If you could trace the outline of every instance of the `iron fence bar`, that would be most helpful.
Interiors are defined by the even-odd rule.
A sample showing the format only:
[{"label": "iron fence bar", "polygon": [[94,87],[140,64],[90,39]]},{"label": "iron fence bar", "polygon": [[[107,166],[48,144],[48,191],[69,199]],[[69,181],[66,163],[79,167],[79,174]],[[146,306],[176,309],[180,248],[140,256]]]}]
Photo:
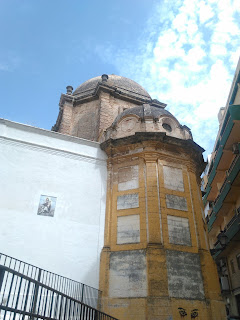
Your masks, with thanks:
[{"label": "iron fence bar", "polygon": [[45,293],[46,291],[45,297],[46,295],[45,299],[44,310],[44,317],[46,312],[47,307],[48,295],[48,289],[45,288]]},{"label": "iron fence bar", "polygon": [[23,314],[22,320],[24,319],[23,316],[24,318],[27,306],[28,294],[29,294],[30,286],[31,282],[30,281],[28,282],[27,293],[26,295],[24,307]]},{"label": "iron fence bar", "polygon": [[[31,311],[32,310],[34,302],[34,292],[36,285],[36,284],[35,282],[33,287],[32,285],[31,292],[32,290],[30,303],[31,307]],[[31,279],[35,279],[37,271],[37,269],[35,268],[31,268],[31,273],[30,277]],[[35,274],[34,272],[35,270]]]},{"label": "iron fence bar", "polygon": [[5,272],[3,268],[2,269],[0,265],[0,292],[2,287],[4,276],[4,274]]},{"label": "iron fence bar", "polygon": [[[43,285],[41,285],[41,289],[39,299],[38,308],[37,313],[39,313],[39,311],[42,300],[41,298],[42,296]],[[29,279],[29,281],[30,281],[30,280]]]},{"label": "iron fence bar", "polygon": [[[21,285],[22,281],[23,278],[21,276],[20,280],[19,289],[18,288],[18,293],[15,306],[15,311],[17,308],[18,302],[20,294],[21,289]],[[13,320],[15,320],[16,314],[15,312],[14,315]]]},{"label": "iron fence bar", "polygon": [[72,319],[75,319],[75,313],[76,307],[76,303],[77,302],[73,301],[72,308],[72,316],[71,314]]},{"label": "iron fence bar", "polygon": [[70,286],[70,282],[66,281],[67,282],[66,285],[67,290],[66,294],[69,296],[71,296],[70,290],[71,290]]},{"label": "iron fence bar", "polygon": [[67,300],[65,296],[64,298],[64,302],[63,315],[63,319],[65,320],[66,311],[67,305]]},{"label": "iron fence bar", "polygon": [[36,308],[37,300],[39,289],[39,285],[41,276],[41,269],[39,269],[38,276],[38,280],[37,280],[39,283],[36,283],[35,286],[34,293],[33,302],[32,313],[35,314],[36,312]]},{"label": "iron fence bar", "polygon": [[84,290],[84,283],[82,286],[82,291],[81,302],[83,302],[83,298]]},{"label": "iron fence bar", "polygon": [[[25,282],[23,296],[25,295],[26,285],[27,287],[27,282],[25,279]],[[22,309],[24,301],[24,299],[22,300],[21,309]],[[23,273],[25,269],[25,263],[24,266]],[[29,268],[29,266],[27,266],[27,271]]]},{"label": "iron fence bar", "polygon": [[[17,309],[17,307],[20,295],[22,284],[22,282],[23,278],[21,277],[19,285],[18,293],[15,306],[15,309]],[[20,262],[19,267],[19,272],[20,270],[20,269],[22,262]],[[25,269],[25,263],[23,266],[23,273]],[[15,320],[15,316],[14,314],[13,320]]]},{"label": "iron fence bar", "polygon": [[[15,275],[13,274],[11,282],[8,296],[6,304],[8,305],[10,297],[10,294],[13,282]],[[4,315],[3,320],[7,319],[6,318],[6,314],[7,312],[6,309]]]},{"label": "iron fence bar", "polygon": [[76,319],[79,319],[79,304],[76,304]]},{"label": "iron fence bar", "polygon": [[51,304],[49,304],[49,317],[51,318],[53,306],[54,296],[54,292],[52,292],[52,295]]},{"label": "iron fence bar", "polygon": [[57,307],[59,303],[59,294],[57,295],[56,304],[55,305],[54,312],[53,316],[56,317],[57,311]]},{"label": "iron fence bar", "polygon": [[84,308],[83,319],[85,320],[86,316],[87,309],[85,305],[84,304]]},{"label": "iron fence bar", "polygon": [[82,319],[82,317],[83,305],[81,303],[80,308],[80,319]]},{"label": "iron fence bar", "polygon": [[[5,294],[6,286],[8,281],[9,273],[8,271],[7,273],[5,281],[5,284],[3,292],[2,301],[1,299],[1,303],[2,305],[3,301]],[[4,268],[1,269],[6,270]]]},{"label": "iron fence bar", "polygon": [[75,315],[76,303],[77,302],[73,301],[72,315],[72,318],[75,319]]},{"label": "iron fence bar", "polygon": [[72,303],[73,302],[75,301],[69,300],[69,306],[68,315],[68,319],[72,319],[69,317],[71,317]]},{"label": "iron fence bar", "polygon": [[62,306],[63,298],[61,295],[60,300],[60,304],[59,315],[59,319],[61,319]]},{"label": "iron fence bar", "polygon": [[13,282],[14,292],[12,298],[12,307],[14,303],[14,299],[16,295],[15,296],[17,285],[19,278],[18,277],[14,280],[17,280],[15,282],[15,286]]},{"label": "iron fence bar", "polygon": [[84,316],[84,305],[81,305],[81,309],[80,318],[82,320]]}]

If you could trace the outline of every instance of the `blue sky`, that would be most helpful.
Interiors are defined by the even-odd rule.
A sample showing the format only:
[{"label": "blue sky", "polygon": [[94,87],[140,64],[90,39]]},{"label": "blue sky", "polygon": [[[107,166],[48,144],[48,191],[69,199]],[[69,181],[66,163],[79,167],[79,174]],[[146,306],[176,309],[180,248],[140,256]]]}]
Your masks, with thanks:
[{"label": "blue sky", "polygon": [[239,56],[240,14],[239,0],[168,0],[164,1],[148,0],[101,0],[73,0],[69,1],[57,0],[0,0],[0,90],[1,96],[0,117],[50,130],[57,118],[60,95],[68,84],[75,88],[87,79],[104,73],[117,74],[133,79],[149,91],[152,97],[168,104],[167,109],[175,115],[181,123],[187,125],[192,129],[194,140],[209,152],[211,151],[218,128],[217,114],[219,109],[225,105]]}]

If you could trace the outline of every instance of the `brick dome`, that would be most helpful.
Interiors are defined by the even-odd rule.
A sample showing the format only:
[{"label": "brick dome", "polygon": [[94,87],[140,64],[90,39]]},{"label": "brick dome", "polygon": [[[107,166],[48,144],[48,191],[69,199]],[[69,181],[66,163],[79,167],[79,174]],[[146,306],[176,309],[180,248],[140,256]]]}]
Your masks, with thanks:
[{"label": "brick dome", "polygon": [[82,96],[89,95],[94,93],[99,83],[103,83],[107,86],[126,94],[135,96],[142,99],[147,100],[145,101],[151,100],[151,98],[147,91],[144,88],[134,81],[130,79],[121,76],[115,75],[108,75],[108,78],[103,82],[102,78],[101,76],[95,77],[86,81],[83,83],[78,87],[76,89],[73,93],[73,95],[78,96]]},{"label": "brick dome", "polygon": [[117,116],[112,125],[113,126],[114,126],[119,122],[120,122],[122,118],[126,117],[128,115],[134,115],[138,116],[143,122],[146,118],[158,119],[160,116],[164,115],[169,116],[176,120],[177,122],[177,119],[168,111],[161,107],[154,106],[149,104],[142,104],[144,105],[136,106],[136,107],[125,110],[123,112]]}]

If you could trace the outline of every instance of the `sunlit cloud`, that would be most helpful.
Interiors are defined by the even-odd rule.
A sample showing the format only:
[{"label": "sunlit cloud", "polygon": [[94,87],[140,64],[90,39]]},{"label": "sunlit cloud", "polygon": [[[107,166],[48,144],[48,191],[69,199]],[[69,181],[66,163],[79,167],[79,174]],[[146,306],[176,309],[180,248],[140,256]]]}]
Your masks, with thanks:
[{"label": "sunlit cloud", "polygon": [[168,104],[168,110],[174,114],[182,124],[186,124],[192,129],[194,140],[206,149],[207,153],[211,153],[218,128],[217,113],[226,103],[232,80],[239,56],[240,8],[238,0],[196,0],[170,1],[166,0],[156,6],[139,39],[137,47],[129,49],[120,49],[105,44],[96,48],[97,52],[101,53],[101,58],[112,62],[119,71],[119,74],[131,78],[139,83],[148,90],[152,97]]}]

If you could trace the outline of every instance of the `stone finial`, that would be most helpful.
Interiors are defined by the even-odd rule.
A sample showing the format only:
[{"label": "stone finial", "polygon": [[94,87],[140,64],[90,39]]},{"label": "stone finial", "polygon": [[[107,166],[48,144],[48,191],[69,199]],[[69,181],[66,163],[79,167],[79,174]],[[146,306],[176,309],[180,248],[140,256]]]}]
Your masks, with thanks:
[{"label": "stone finial", "polygon": [[71,95],[73,90],[73,87],[72,86],[68,86],[66,88],[67,90],[67,94]]},{"label": "stone finial", "polygon": [[100,77],[102,78],[102,82],[107,82],[108,78],[108,75],[106,74],[104,74]]}]

